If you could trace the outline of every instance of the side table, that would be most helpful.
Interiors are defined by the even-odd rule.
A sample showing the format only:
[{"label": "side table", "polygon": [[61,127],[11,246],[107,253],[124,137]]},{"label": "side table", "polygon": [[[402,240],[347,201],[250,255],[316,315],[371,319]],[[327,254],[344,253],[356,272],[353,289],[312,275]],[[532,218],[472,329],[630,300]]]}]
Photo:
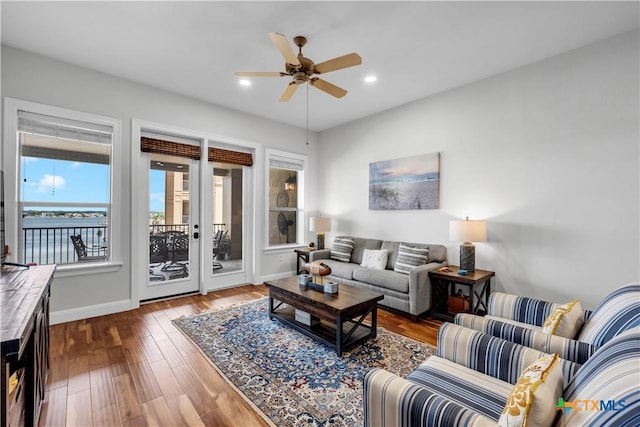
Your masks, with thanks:
[{"label": "side table", "polygon": [[432,306],[431,311],[432,318],[453,321],[454,317],[454,313],[449,312],[448,303],[449,296],[455,296],[455,290],[456,286],[464,286],[468,287],[469,308],[466,312],[474,314],[478,314],[482,315],[486,314],[488,307],[488,299],[491,287],[491,278],[495,276],[495,271],[477,270],[466,275],[458,275],[459,266],[446,266],[452,271],[430,271]]},{"label": "side table", "polygon": [[301,274],[303,271],[304,265],[309,262],[309,256],[311,251],[310,250],[305,248],[306,249],[295,249],[294,251],[297,255],[297,270],[296,274]]}]

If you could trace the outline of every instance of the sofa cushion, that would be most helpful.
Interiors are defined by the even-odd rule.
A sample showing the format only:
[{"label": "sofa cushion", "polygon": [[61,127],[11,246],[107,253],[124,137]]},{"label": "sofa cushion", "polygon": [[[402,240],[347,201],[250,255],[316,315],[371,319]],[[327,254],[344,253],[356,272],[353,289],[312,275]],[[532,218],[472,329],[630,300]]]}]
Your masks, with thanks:
[{"label": "sofa cushion", "polygon": [[555,411],[550,410],[561,395],[563,387],[562,373],[557,354],[546,354],[523,370],[515,386],[499,419],[499,425],[504,427],[537,426],[551,426],[555,417]]},{"label": "sofa cushion", "polygon": [[459,364],[437,356],[431,356],[415,370],[407,376],[407,379],[462,405],[475,411],[490,419],[498,420],[502,411],[513,388],[513,384],[483,374]]},{"label": "sofa cushion", "polygon": [[447,251],[446,246],[441,245],[437,244],[428,245],[429,251],[428,262],[445,262],[447,259]]},{"label": "sofa cushion", "polygon": [[382,240],[353,237],[354,241],[354,247],[351,256],[350,262],[358,264],[362,263],[364,249],[371,249],[376,250],[381,249]]},{"label": "sofa cushion", "polygon": [[394,290],[403,293],[408,293],[409,287],[409,275],[400,274],[389,270],[376,270],[357,266],[353,272],[353,279],[370,284]]},{"label": "sofa cushion", "polygon": [[323,260],[324,263],[328,265],[331,269],[331,273],[330,277],[339,278],[353,280],[353,273],[356,268],[362,268],[357,265],[352,263],[347,263],[335,260],[328,259],[330,260]]},{"label": "sofa cushion", "polygon": [[411,269],[418,266],[426,264],[428,256],[428,248],[424,247],[413,246],[405,243],[400,243],[399,247],[398,256],[393,271],[404,274],[408,274]]},{"label": "sofa cushion", "polygon": [[383,270],[386,268],[388,255],[388,251],[383,249],[377,250],[365,249],[363,253],[363,261],[362,259],[361,267]]},{"label": "sofa cushion", "polygon": [[351,257],[354,245],[354,238],[349,237],[345,236],[338,236],[334,238],[330,254],[330,258],[339,261],[347,263],[349,262]]}]

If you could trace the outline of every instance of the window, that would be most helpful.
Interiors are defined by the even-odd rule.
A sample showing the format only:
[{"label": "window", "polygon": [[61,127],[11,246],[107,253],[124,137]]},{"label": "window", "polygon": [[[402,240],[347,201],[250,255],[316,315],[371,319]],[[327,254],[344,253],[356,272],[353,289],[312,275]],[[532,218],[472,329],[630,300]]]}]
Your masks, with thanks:
[{"label": "window", "polygon": [[108,125],[75,120],[71,118],[54,116],[19,110],[17,116],[19,160],[19,210],[21,215],[20,252],[19,260],[24,263],[46,264],[50,263],[65,264],[108,261],[111,257],[112,213],[112,153],[114,128]]},{"label": "window", "polygon": [[306,163],[306,157],[287,153],[283,153],[267,150],[268,168],[268,223],[267,227],[268,233],[268,247],[274,247],[293,244],[300,244],[304,237],[304,225],[303,195],[304,171]]}]

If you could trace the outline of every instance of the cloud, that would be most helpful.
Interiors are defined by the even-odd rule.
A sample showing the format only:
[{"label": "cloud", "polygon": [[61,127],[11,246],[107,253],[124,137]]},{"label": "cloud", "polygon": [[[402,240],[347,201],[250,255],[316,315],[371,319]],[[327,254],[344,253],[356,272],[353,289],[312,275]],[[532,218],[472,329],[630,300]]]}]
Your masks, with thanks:
[{"label": "cloud", "polygon": [[51,191],[57,189],[61,189],[65,187],[66,181],[64,177],[60,176],[51,175],[45,174],[40,180],[38,192],[46,192]]},{"label": "cloud", "polygon": [[72,162],[72,164],[70,166],[73,168],[77,168],[81,166],[82,164],[83,163],[79,162],[75,161],[77,162]]}]

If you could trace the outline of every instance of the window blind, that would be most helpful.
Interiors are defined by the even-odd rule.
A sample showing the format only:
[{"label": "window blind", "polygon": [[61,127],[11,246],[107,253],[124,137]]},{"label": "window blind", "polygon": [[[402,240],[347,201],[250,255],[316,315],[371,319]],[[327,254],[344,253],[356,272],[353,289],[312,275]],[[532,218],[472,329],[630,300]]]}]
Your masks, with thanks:
[{"label": "window blind", "polygon": [[79,121],[35,113],[24,111],[18,111],[18,131],[22,132],[51,137],[106,144],[111,144],[113,131],[112,127],[98,124]]},{"label": "window blind", "polygon": [[252,154],[250,153],[239,152],[235,151],[218,148],[208,147],[208,161],[214,162],[218,162],[237,165],[248,166],[253,166],[253,161]]},{"label": "window blind", "polygon": [[189,144],[158,139],[142,136],[140,144],[142,152],[146,152],[184,157],[196,160],[200,160],[200,146]]},{"label": "window blind", "polygon": [[275,168],[290,170],[303,171],[304,164],[302,160],[291,158],[283,157],[275,155],[271,155],[269,159],[269,166]]}]

